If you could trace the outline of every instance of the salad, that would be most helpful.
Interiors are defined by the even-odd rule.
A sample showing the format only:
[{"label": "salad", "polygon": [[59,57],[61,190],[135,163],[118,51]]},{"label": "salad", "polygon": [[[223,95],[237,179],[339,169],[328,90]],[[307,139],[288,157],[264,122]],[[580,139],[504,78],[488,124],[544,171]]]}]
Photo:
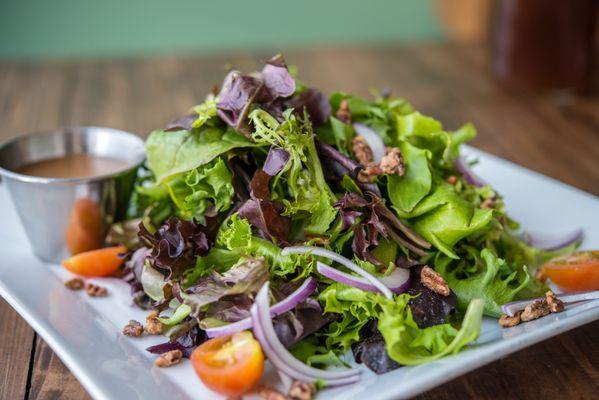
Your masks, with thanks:
[{"label": "salad", "polygon": [[[146,143],[148,160],[138,177],[127,220],[113,225],[106,240],[127,254],[122,277],[131,284],[133,303],[150,311],[145,326],[133,320],[123,332],[131,337],[146,333],[165,335],[165,342],[147,349],[160,355],[156,365],[169,366],[188,356],[205,386],[232,397],[252,390],[262,375],[266,356],[285,380],[292,381],[289,397],[313,394],[315,388],[357,383],[365,367],[380,375],[402,366],[423,364],[464,350],[479,334],[483,315],[498,318],[503,315],[502,305],[523,300],[544,296],[548,289],[535,275],[537,267],[553,257],[573,251],[582,239],[579,232],[558,242],[521,233],[517,222],[507,216],[501,195],[470,171],[470,163],[460,153],[460,146],[474,138],[477,130],[469,123],[450,131],[434,118],[419,113],[408,101],[380,91],[371,100],[338,91],[328,96],[300,81],[279,54],[267,62],[261,71],[247,74],[231,70],[217,89],[187,115],[150,134]],[[554,295],[547,294],[547,304],[557,304]],[[514,318],[513,306],[505,317]]]}]

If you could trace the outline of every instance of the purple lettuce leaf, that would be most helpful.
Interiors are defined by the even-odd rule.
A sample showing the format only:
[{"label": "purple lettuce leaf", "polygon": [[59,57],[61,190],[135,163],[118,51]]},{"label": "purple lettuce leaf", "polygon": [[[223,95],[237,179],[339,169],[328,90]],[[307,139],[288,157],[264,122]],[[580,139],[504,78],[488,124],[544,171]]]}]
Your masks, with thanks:
[{"label": "purple lettuce leaf", "polygon": [[198,118],[198,113],[192,113],[174,120],[168,123],[165,128],[167,132],[184,130],[191,131],[193,122]]},{"label": "purple lettuce leaf", "polygon": [[272,146],[271,146],[264,164],[262,168],[264,172],[271,176],[277,175],[285,166],[289,160],[290,154],[286,150]]},{"label": "purple lettuce leaf", "polygon": [[216,218],[206,216],[206,225],[202,225],[194,221],[186,221],[172,216],[153,234],[149,232],[142,222],[139,226],[139,235],[142,243],[151,248],[151,252],[148,258],[152,267],[166,272],[168,279],[180,277],[184,270],[195,265],[196,257],[206,255],[214,243],[214,239],[219,226]]},{"label": "purple lettuce leaf", "polygon": [[313,126],[318,127],[326,123],[331,113],[332,109],[328,99],[323,93],[316,89],[312,88],[309,88],[290,99],[285,103],[287,107],[293,108],[298,115],[303,115],[305,109]]},{"label": "purple lettuce leaf", "polygon": [[386,344],[382,334],[378,331],[376,321],[372,321],[364,327],[360,333],[361,340],[352,345],[352,352],[357,363],[362,363],[371,370],[377,374],[383,374],[392,370],[399,368],[401,365],[389,357],[386,348]]},{"label": "purple lettuce leaf", "polygon": [[291,229],[291,222],[290,218],[281,215],[282,210],[280,204],[274,202],[269,200],[249,199],[241,207],[238,211],[239,217],[246,219],[264,235],[267,239],[274,240],[280,243],[286,243]]},{"label": "purple lettuce leaf", "polygon": [[274,98],[291,96],[295,92],[296,86],[295,81],[289,72],[286,64],[282,55],[278,54],[268,61],[262,71],[261,76],[264,84],[272,96]]},{"label": "purple lettuce leaf", "polygon": [[269,185],[270,183],[271,175],[262,170],[257,170],[254,175],[250,183],[250,193],[252,198],[258,200],[270,200],[270,189]]},{"label": "purple lettuce leaf", "polygon": [[162,354],[169,351],[176,350],[180,350],[185,358],[189,358],[194,349],[208,339],[204,331],[200,329],[196,321],[188,317],[185,321],[178,326],[177,336],[173,336],[169,341],[146,348],[147,351],[154,354]]},{"label": "purple lettuce leaf", "polygon": [[414,297],[409,302],[414,321],[421,329],[432,326],[442,324],[448,322],[448,318],[455,313],[457,298],[453,291],[447,296],[441,295],[433,291],[421,283],[420,274],[422,266],[411,269],[411,285],[407,293]]}]

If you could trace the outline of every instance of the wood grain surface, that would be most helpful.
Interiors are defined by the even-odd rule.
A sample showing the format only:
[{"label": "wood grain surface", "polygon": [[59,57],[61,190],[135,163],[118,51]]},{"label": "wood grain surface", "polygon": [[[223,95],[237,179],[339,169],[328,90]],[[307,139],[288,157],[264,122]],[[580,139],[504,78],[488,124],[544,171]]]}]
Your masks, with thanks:
[{"label": "wood grain surface", "polygon": [[[339,90],[368,95],[370,88],[387,88],[408,99],[422,112],[437,117],[451,130],[466,121],[474,122],[479,131],[475,146],[599,196],[599,96],[575,97],[562,92],[551,96],[527,97],[507,92],[497,85],[489,74],[485,51],[476,47],[463,47],[441,44],[428,44],[379,48],[343,48],[311,50],[286,54],[288,61],[300,68],[302,80],[327,92]],[[199,103],[214,84],[222,80],[227,62],[244,71],[254,70],[270,54],[237,54],[229,57],[130,59],[99,61],[24,63],[0,64],[0,140],[31,131],[54,128],[63,125],[100,125],[124,129],[143,136]],[[421,399],[458,399],[511,398],[528,399],[599,398],[599,321],[541,343],[484,367],[421,395]],[[90,397],[47,345],[4,301],[0,299],[0,399],[85,399]],[[544,196],[541,192],[530,196]]]}]

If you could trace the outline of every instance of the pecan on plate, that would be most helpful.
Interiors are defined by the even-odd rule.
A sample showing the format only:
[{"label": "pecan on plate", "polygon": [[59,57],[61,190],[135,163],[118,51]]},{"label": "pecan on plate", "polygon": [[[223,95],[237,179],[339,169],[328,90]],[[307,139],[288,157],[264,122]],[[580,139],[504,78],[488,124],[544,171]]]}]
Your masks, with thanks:
[{"label": "pecan on plate", "polygon": [[257,390],[260,397],[264,400],[288,400],[287,397],[277,390],[273,388],[264,385],[260,385]]},{"label": "pecan on plate", "polygon": [[143,325],[139,322],[135,320],[130,320],[127,325],[123,326],[122,333],[127,336],[134,337],[138,337],[142,335],[144,330]]},{"label": "pecan on plate", "polygon": [[87,283],[86,286],[86,290],[87,294],[91,297],[103,297],[107,296],[108,293],[106,288],[92,283]]},{"label": "pecan on plate", "polygon": [[85,285],[83,280],[79,278],[74,278],[64,282],[65,287],[66,287],[71,290],[75,290],[74,291],[83,289]]},{"label": "pecan on plate", "polygon": [[300,381],[293,381],[288,393],[287,397],[291,400],[312,400],[312,399],[316,392],[316,387],[313,383],[309,383]]},{"label": "pecan on plate", "polygon": [[511,317],[506,314],[504,314],[499,318],[498,322],[500,326],[504,328],[516,326],[516,325],[520,324],[521,320],[521,316],[522,312],[521,311],[516,313]]},{"label": "pecan on plate", "polygon": [[551,313],[557,313],[563,311],[565,307],[564,303],[560,299],[556,297],[554,293],[550,290],[544,295],[546,296],[545,300],[548,306]]},{"label": "pecan on plate", "polygon": [[181,359],[182,359],[183,355],[182,351],[177,349],[178,350],[172,350],[161,354],[155,361],[155,365],[159,367],[164,368],[180,363]]},{"label": "pecan on plate", "polygon": [[428,266],[424,266],[421,271],[420,277],[422,284],[434,292],[447,297],[450,293],[450,289],[449,287],[441,275]]},{"label": "pecan on plate", "polygon": [[548,304],[545,300],[536,300],[531,303],[527,305],[521,315],[521,321],[525,322],[540,318],[547,315],[551,313],[550,308]]},{"label": "pecan on plate", "polygon": [[162,334],[164,327],[162,323],[158,320],[159,312],[154,310],[147,315],[146,320],[146,324],[145,329],[148,334],[154,335],[158,335]]}]

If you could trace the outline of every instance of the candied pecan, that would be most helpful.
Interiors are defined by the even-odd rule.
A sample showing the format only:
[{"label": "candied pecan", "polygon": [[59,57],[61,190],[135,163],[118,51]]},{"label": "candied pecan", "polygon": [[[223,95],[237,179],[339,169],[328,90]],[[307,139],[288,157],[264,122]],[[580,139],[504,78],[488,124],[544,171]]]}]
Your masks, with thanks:
[{"label": "candied pecan", "polygon": [[352,150],[357,160],[361,165],[366,167],[371,164],[374,160],[374,156],[372,150],[364,137],[360,135],[356,135],[352,140]]},{"label": "candied pecan", "polygon": [[88,283],[86,284],[86,288],[87,294],[91,297],[103,297],[107,296],[108,293],[106,288],[92,283]]},{"label": "candied pecan", "polygon": [[144,330],[143,325],[139,322],[135,320],[131,320],[123,327],[122,332],[124,335],[132,337],[138,337],[142,335]]},{"label": "candied pecan", "polygon": [[488,199],[486,199],[481,203],[480,208],[483,209],[491,209],[495,207],[495,200],[490,198]]},{"label": "candied pecan", "polygon": [[424,266],[421,271],[420,277],[422,284],[430,289],[436,293],[446,296],[450,295],[450,289],[449,287],[441,275],[428,266]]},{"label": "candied pecan", "polygon": [[300,381],[293,381],[293,382],[288,392],[288,398],[291,400],[311,400],[316,392],[316,388],[314,384]]},{"label": "candied pecan", "polygon": [[378,164],[371,163],[371,164],[367,166],[359,172],[358,177],[358,181],[365,183],[372,182],[376,176],[382,175],[383,171],[382,170]]},{"label": "candied pecan", "polygon": [[550,290],[544,295],[546,296],[545,300],[548,306],[551,313],[556,313],[560,312],[564,310],[564,304],[560,299],[556,297],[554,293]]},{"label": "candied pecan", "polygon": [[260,385],[258,388],[258,393],[261,398],[265,400],[287,400],[287,397],[275,389],[264,385]]},{"label": "candied pecan", "polygon": [[351,114],[347,100],[342,100],[336,113],[336,117],[342,122],[346,124],[351,124],[352,121]]},{"label": "candied pecan", "polygon": [[82,279],[78,278],[74,278],[64,282],[65,287],[66,287],[71,290],[79,290],[83,289],[84,285],[84,281]]},{"label": "candied pecan", "polygon": [[155,361],[155,365],[162,368],[169,367],[176,364],[180,363],[183,356],[182,350],[175,349],[177,350],[172,350],[161,354]]},{"label": "candied pecan", "polygon": [[164,327],[162,323],[158,320],[159,312],[154,310],[147,315],[146,320],[146,324],[145,329],[148,334],[154,335],[158,335],[162,334]]},{"label": "candied pecan", "polygon": [[551,313],[549,306],[545,300],[536,300],[526,306],[524,310],[521,315],[521,320],[525,322],[540,318],[547,315]]},{"label": "candied pecan", "polygon": [[448,177],[447,176],[446,180],[449,184],[454,185],[457,183],[458,179],[455,175],[452,175]]},{"label": "candied pecan", "polygon": [[402,176],[405,172],[405,168],[404,161],[399,148],[395,147],[387,148],[387,154],[381,159],[380,166],[384,174],[396,174]]},{"label": "candied pecan", "polygon": [[500,326],[504,328],[516,326],[516,325],[520,324],[521,320],[521,316],[522,312],[520,311],[516,313],[511,317],[506,314],[503,314],[500,318],[498,322]]}]

